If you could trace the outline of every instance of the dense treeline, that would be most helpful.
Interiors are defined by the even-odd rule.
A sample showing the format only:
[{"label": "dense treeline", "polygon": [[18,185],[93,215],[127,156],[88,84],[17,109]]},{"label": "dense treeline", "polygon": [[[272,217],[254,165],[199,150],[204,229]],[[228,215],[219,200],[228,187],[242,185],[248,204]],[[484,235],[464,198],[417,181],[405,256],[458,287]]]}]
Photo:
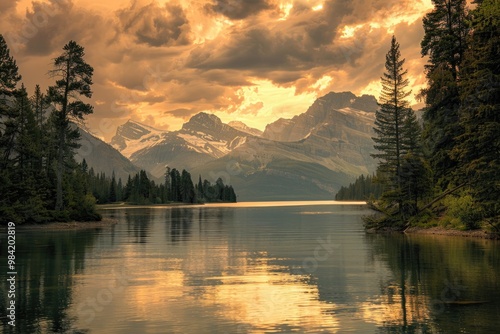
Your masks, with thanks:
[{"label": "dense treeline", "polygon": [[33,95],[29,96],[23,84],[18,88],[21,78],[15,61],[12,57],[2,35],[0,35],[0,191],[0,222],[13,221],[17,223],[77,220],[99,220],[100,216],[95,210],[95,199],[84,187],[84,174],[74,159],[74,151],[78,146],[79,134],[73,122],[83,121],[85,115],[92,113],[92,106],[83,102],[80,98],[89,98],[93,95],[91,91],[93,68],[84,61],[84,49],[72,40],[64,46],[62,54],[55,59],[50,74],[56,83],[43,94],[37,85]]},{"label": "dense treeline", "polygon": [[385,72],[383,76],[379,110],[376,115],[374,142],[377,153],[372,155],[379,160],[376,178],[383,188],[380,199],[371,203],[373,208],[381,213],[366,218],[366,227],[403,229],[414,224],[439,222],[444,225],[462,229],[487,228],[499,233],[500,221],[500,75],[500,6],[496,0],[475,1],[475,8],[469,11],[465,0],[433,0],[434,9],[426,15],[423,21],[425,34],[421,44],[423,56],[429,56],[429,61],[426,67],[427,87],[419,93],[426,105],[423,116],[423,128],[419,125],[406,99],[410,93],[406,72],[397,41],[393,38],[386,60]]},{"label": "dense treeline", "polygon": [[96,211],[96,203],[107,203],[119,201],[142,204],[177,202],[192,203],[197,202],[236,201],[236,196],[232,187],[225,185],[220,178],[214,185],[206,180],[194,186],[188,171],[167,170],[165,184],[155,184],[144,171],[129,177],[125,185],[120,180],[90,171],[85,161],[78,165],[74,158],[80,136],[76,125],[84,121],[85,116],[93,112],[93,107],[83,101],[92,97],[92,84],[93,68],[84,61],[85,49],[72,40],[64,46],[62,54],[54,60],[50,76],[55,79],[54,85],[49,87],[46,93],[42,93],[40,87],[36,86],[34,94],[30,96],[22,83],[18,88],[21,78],[17,66],[2,35],[0,37],[0,223],[12,221],[18,224],[76,220],[81,221],[102,219]]},{"label": "dense treeline", "polygon": [[148,178],[146,171],[142,170],[134,176],[129,176],[125,183],[122,182],[121,178],[117,181],[114,174],[109,178],[103,173],[96,174],[92,168],[88,169],[85,159],[80,166],[86,177],[85,181],[89,188],[90,192],[97,200],[97,204],[103,204],[119,202],[125,202],[133,204],[162,204],[174,202],[191,203],[222,202],[236,202],[236,195],[232,186],[225,185],[220,177],[215,184],[211,184],[208,180],[202,180],[200,175],[198,183],[194,186],[190,173],[183,169],[181,173],[176,169],[167,168],[164,183],[158,184]]},{"label": "dense treeline", "polygon": [[361,175],[354,181],[356,182],[350,184],[346,187],[342,186],[336,195],[334,199],[339,201],[346,200],[374,200],[380,198],[382,191],[382,185],[379,183],[374,181],[374,177],[370,175],[365,176]]}]

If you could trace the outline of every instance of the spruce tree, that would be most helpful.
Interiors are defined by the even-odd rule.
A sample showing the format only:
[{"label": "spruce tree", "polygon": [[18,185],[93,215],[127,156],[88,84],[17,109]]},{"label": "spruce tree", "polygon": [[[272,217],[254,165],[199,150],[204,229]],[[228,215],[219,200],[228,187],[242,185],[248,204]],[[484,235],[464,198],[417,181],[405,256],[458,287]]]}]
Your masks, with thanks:
[{"label": "spruce tree", "polygon": [[108,201],[112,203],[117,201],[117,185],[114,172],[113,170],[109,191],[109,196]]},{"label": "spruce tree", "polygon": [[484,0],[478,4],[477,8],[471,12],[471,25],[472,31],[469,42],[469,48],[465,55],[460,86],[461,95],[460,122],[465,132],[457,137],[458,144],[453,153],[456,160],[459,164],[461,182],[467,182],[475,202],[484,218],[497,218],[500,214],[500,59],[500,7],[498,1],[490,0]]},{"label": "spruce tree", "polygon": [[168,203],[168,201],[172,201],[171,179],[171,170],[169,166],[166,167],[165,180],[165,199]]},{"label": "spruce tree", "polygon": [[405,147],[402,140],[405,136],[405,121],[409,113],[409,103],[407,99],[411,92],[407,90],[408,80],[406,77],[407,71],[403,67],[405,60],[401,58],[399,47],[395,37],[393,36],[390,49],[386,56],[385,72],[381,78],[382,85],[382,89],[380,97],[380,108],[377,110],[374,131],[376,135],[373,139],[375,143],[374,148],[380,153],[372,154],[373,157],[379,159],[377,172],[384,183],[384,192],[383,197],[389,202],[397,202],[397,212],[400,213],[402,207],[401,188],[401,168],[402,158],[405,153]]},{"label": "spruce tree", "polygon": [[450,156],[450,153],[457,143],[455,139],[462,131],[459,122],[458,111],[460,104],[458,83],[461,75],[461,65],[467,45],[466,38],[469,30],[466,23],[466,0],[433,0],[434,9],[424,17],[423,22],[425,35],[421,43],[422,51],[422,56],[429,56],[429,61],[425,68],[428,81],[428,87],[422,91],[426,106],[424,114],[424,133],[425,144],[428,151],[432,168],[434,172],[436,182],[444,189],[451,181],[456,164]]},{"label": "spruce tree", "polygon": [[191,177],[190,173],[185,170],[183,170],[181,176],[181,185],[180,190],[182,198],[182,202],[187,203],[194,203],[195,199],[195,195],[194,186]]},{"label": "spruce tree", "polygon": [[16,92],[16,87],[21,78],[18,72],[18,68],[15,59],[10,55],[10,51],[2,35],[0,33],[0,169],[5,170],[7,166],[13,148],[16,129],[16,118],[17,114],[14,105],[14,95]]},{"label": "spruce tree", "polygon": [[93,112],[93,107],[89,104],[85,103],[79,99],[80,95],[89,99],[92,95],[91,87],[92,83],[93,68],[84,61],[85,52],[83,47],[73,41],[71,41],[63,47],[63,53],[54,60],[54,69],[50,72],[52,76],[56,78],[56,85],[49,87],[49,100],[57,111],[57,117],[55,117],[55,123],[57,135],[56,188],[56,200],[55,209],[58,211],[62,210],[64,205],[63,198],[63,181],[65,166],[67,159],[71,160],[73,156],[73,149],[78,146],[76,142],[79,137],[78,131],[71,128],[71,121],[79,122],[83,120],[85,116]]}]

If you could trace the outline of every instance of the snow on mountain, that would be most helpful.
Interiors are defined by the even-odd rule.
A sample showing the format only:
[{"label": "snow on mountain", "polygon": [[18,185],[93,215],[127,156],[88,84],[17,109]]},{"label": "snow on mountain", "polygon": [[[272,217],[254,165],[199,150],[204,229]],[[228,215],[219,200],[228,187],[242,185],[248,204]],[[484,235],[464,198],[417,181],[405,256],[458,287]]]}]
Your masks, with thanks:
[{"label": "snow on mountain", "polygon": [[110,144],[128,158],[130,158],[132,154],[145,148],[156,145],[161,140],[165,133],[165,130],[159,130],[132,120],[128,120],[126,123],[118,127],[116,135],[112,139]]},{"label": "snow on mountain", "polygon": [[199,174],[213,182],[210,178],[225,175],[230,178],[224,182],[233,184],[241,200],[283,199],[331,199],[341,186],[347,184],[361,174],[371,173],[375,170],[376,162],[370,155],[373,151],[373,127],[377,103],[374,97],[366,95],[358,97],[349,92],[337,93],[332,92],[316,100],[307,111],[290,119],[280,119],[268,125],[262,136],[241,122],[224,123],[215,115],[200,113],[192,117],[180,130],[171,132],[158,130],[130,120],[119,128],[112,143],[136,165],[148,171],[158,179],[162,179],[167,165],[173,168],[189,170],[194,176]]},{"label": "snow on mountain", "polygon": [[374,97],[367,96],[357,97],[351,93],[330,93],[315,101],[307,111],[290,119],[280,119],[268,125],[262,137],[249,137],[245,143],[218,160],[210,161],[194,170],[196,174],[209,175],[211,171],[225,170],[229,167],[232,172],[230,181],[237,191],[240,200],[331,199],[342,185],[346,185],[361,174],[373,173],[377,163],[370,155],[373,151],[373,127],[377,105]]},{"label": "snow on mountain", "polygon": [[217,116],[204,113],[199,113],[191,118],[188,122],[184,124],[181,130],[169,132],[156,129],[134,121],[129,121],[118,128],[116,134],[110,143],[137,165],[149,171],[158,178],[162,177],[166,165],[179,169],[188,169],[211,160],[221,158],[246,141],[248,134],[223,123]]},{"label": "snow on mountain", "polygon": [[260,137],[263,133],[263,131],[248,126],[244,123],[240,121],[232,121],[228,123],[228,125],[236,129],[251,135],[253,136]]}]

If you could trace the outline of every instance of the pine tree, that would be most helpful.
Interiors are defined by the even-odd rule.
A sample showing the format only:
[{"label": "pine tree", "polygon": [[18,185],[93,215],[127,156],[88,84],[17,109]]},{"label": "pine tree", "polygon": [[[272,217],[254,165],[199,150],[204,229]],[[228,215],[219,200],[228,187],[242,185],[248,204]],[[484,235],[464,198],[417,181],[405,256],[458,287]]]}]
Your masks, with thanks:
[{"label": "pine tree", "polygon": [[114,172],[113,170],[109,191],[109,196],[108,201],[112,203],[117,201],[117,186]]},{"label": "pine tree", "polygon": [[175,202],[182,202],[181,189],[181,176],[178,170],[174,168],[173,168],[170,173],[171,179],[171,200]]},{"label": "pine tree", "polygon": [[166,167],[165,180],[165,200],[168,201],[172,201],[171,179],[171,170],[169,166]]},{"label": "pine tree", "polygon": [[411,92],[407,91],[408,81],[405,77],[407,73],[403,68],[405,60],[401,59],[401,55],[399,49],[399,44],[393,35],[390,49],[386,56],[385,73],[381,78],[382,86],[382,90],[380,98],[380,108],[376,113],[375,127],[374,130],[376,135],[373,139],[375,143],[374,148],[380,152],[372,155],[372,156],[379,159],[378,172],[379,176],[384,180],[384,192],[383,196],[388,202],[397,201],[397,212],[400,213],[402,207],[401,188],[401,164],[403,155],[406,153],[403,139],[405,136],[405,121],[409,113],[409,103],[407,99]]},{"label": "pine tree", "polygon": [[205,196],[201,176],[200,174],[199,177],[198,183],[196,187],[197,195],[198,200],[200,201],[204,201],[205,200]]},{"label": "pine tree", "polygon": [[373,176],[369,175],[365,176],[361,175],[352,183],[347,186],[342,186],[339,190],[334,199],[339,201],[346,200],[361,200],[379,199],[381,195],[382,191],[382,186],[379,182],[374,182]]},{"label": "pine tree", "polygon": [[21,78],[18,72],[18,68],[16,62],[10,54],[10,51],[2,35],[0,33],[0,159],[0,169],[5,171],[13,148],[16,129],[16,111],[14,107],[14,95],[16,92],[16,87]]},{"label": "pine tree", "polygon": [[421,128],[413,111],[409,109],[405,120],[404,129],[404,135],[402,139],[402,143],[404,154],[402,158],[401,173],[401,197],[403,198],[404,212],[406,217],[414,215],[418,213],[418,199],[425,199],[432,189],[431,172],[430,166],[424,156],[422,145]]},{"label": "pine tree", "polygon": [[500,213],[500,72],[500,7],[498,1],[490,0],[484,0],[479,3],[476,9],[471,12],[471,25],[472,31],[469,42],[470,47],[465,55],[460,86],[461,95],[460,122],[465,132],[457,137],[458,144],[453,152],[454,156],[459,163],[461,182],[467,182],[476,204],[481,210],[484,218],[498,217]]},{"label": "pine tree", "polygon": [[54,60],[54,69],[50,72],[52,76],[56,78],[56,85],[49,87],[49,99],[57,111],[57,116],[55,119],[55,123],[57,131],[57,150],[56,173],[57,180],[55,209],[59,211],[63,209],[64,204],[63,199],[63,179],[66,159],[71,159],[73,155],[72,149],[77,147],[76,140],[79,139],[78,131],[71,128],[70,124],[71,120],[78,122],[83,120],[85,115],[91,114],[94,111],[92,106],[83,102],[76,97],[81,96],[89,98],[93,95],[91,89],[92,82],[93,68],[89,65],[83,59],[85,55],[84,48],[73,41],[71,41],[63,47],[64,52]]},{"label": "pine tree", "polygon": [[426,66],[426,73],[428,81],[428,87],[422,91],[426,104],[424,119],[424,133],[425,144],[429,152],[431,165],[434,172],[436,182],[441,185],[444,190],[452,180],[453,171],[456,165],[449,155],[456,144],[455,137],[461,133],[459,122],[458,110],[460,105],[460,96],[458,83],[461,75],[461,66],[465,51],[467,47],[466,38],[469,30],[466,23],[466,0],[433,0],[434,10],[428,13],[423,20],[425,34],[421,43],[422,49],[422,56],[429,56],[429,62]]},{"label": "pine tree", "polygon": [[181,176],[181,189],[182,202],[187,203],[194,203],[195,201],[195,195],[194,186],[191,177],[190,173],[185,170],[183,170]]}]

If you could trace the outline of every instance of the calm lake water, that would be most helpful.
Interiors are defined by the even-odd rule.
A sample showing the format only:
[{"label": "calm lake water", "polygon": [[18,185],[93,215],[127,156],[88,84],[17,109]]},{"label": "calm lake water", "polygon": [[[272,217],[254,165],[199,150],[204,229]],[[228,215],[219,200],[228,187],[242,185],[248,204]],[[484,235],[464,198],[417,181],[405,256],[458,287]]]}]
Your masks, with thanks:
[{"label": "calm lake water", "polygon": [[[249,203],[161,208],[128,208],[103,211],[104,216],[116,218],[120,222],[112,227],[80,231],[17,231],[17,326],[12,330],[5,315],[7,296],[5,279],[0,284],[2,325],[0,332],[7,333],[315,333],[499,333],[500,324],[500,246],[498,242],[455,237],[387,235],[370,235],[364,233],[361,216],[368,213],[361,205],[340,205],[329,202],[306,202],[302,203]],[[0,272],[6,273],[6,235],[2,232]]]}]

